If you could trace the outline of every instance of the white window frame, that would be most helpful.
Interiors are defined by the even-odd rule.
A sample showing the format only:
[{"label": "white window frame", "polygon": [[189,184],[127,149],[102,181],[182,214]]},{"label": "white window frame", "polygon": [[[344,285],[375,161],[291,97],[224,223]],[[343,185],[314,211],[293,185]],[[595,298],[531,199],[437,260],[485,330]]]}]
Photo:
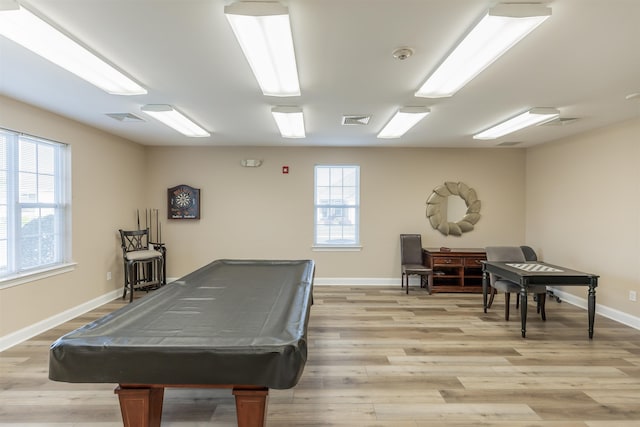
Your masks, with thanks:
[{"label": "white window frame", "polygon": [[[71,210],[70,147],[66,144],[0,128],[0,137],[6,142],[0,145],[0,179],[4,179],[5,183],[0,183],[0,207],[4,212],[0,212],[0,243],[5,249],[0,249],[0,289],[17,285],[72,270],[71,253]],[[31,224],[31,236],[38,249],[35,262],[25,266],[21,246],[25,241],[26,224]],[[20,194],[21,180],[27,177],[32,180],[34,194]],[[33,163],[25,162],[21,167],[20,147],[26,147],[25,143],[34,149],[34,156],[22,157]],[[53,212],[52,224],[44,227],[48,212]],[[27,210],[33,213],[33,219],[27,223],[21,224],[27,217]],[[45,169],[40,163],[44,159],[52,160]],[[53,150],[53,159],[42,154]],[[22,193],[27,188],[23,180]],[[43,256],[43,247],[47,249]],[[34,234],[33,227],[37,227]],[[43,184],[46,179],[49,183]]]},{"label": "white window frame", "polygon": [[[360,235],[360,166],[353,164],[319,164],[314,166],[314,223],[313,250],[361,250]],[[343,174],[345,169],[355,169],[355,182],[354,186],[347,185],[341,180],[335,184],[331,183],[327,186],[319,184],[319,170],[334,170],[341,169]],[[345,231],[351,226],[355,227],[352,239],[331,239],[332,230],[328,239],[320,235],[326,233],[326,228],[332,228],[337,231],[344,237]],[[350,189],[355,186],[354,193],[346,202],[344,196],[345,189]],[[352,212],[347,218],[336,213],[344,213],[344,209]],[[331,222],[329,226],[325,222],[328,217]],[[334,192],[340,196],[333,197]],[[321,192],[325,197],[324,199],[320,196]]]}]

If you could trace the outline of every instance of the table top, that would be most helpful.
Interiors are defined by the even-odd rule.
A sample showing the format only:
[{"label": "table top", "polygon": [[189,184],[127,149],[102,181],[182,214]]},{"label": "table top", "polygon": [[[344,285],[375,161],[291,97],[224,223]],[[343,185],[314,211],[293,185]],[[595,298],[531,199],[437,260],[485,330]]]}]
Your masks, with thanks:
[{"label": "table top", "polygon": [[450,250],[443,251],[442,248],[422,248],[427,252],[434,254],[444,255],[451,254],[479,254],[484,255],[487,251],[483,248],[449,248]]},{"label": "table top", "polygon": [[70,382],[89,382],[143,384],[241,384],[283,389],[293,387],[302,373],[307,356],[307,327],[312,297],[314,262],[309,260],[279,261],[255,260],[217,260],[138,300],[60,338],[51,345],[49,376],[52,380]]},{"label": "table top", "polygon": [[534,284],[561,285],[579,285],[592,284],[597,285],[597,280],[598,276],[590,273],[586,273],[560,266],[538,261],[514,262],[482,261],[484,270],[510,280],[521,283]]}]

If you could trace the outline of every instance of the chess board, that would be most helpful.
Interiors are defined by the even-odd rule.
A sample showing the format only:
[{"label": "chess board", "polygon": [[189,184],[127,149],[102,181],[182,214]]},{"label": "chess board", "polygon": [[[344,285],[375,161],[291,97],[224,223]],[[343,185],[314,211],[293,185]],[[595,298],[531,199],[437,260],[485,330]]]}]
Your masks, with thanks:
[{"label": "chess board", "polygon": [[534,263],[507,263],[506,265],[525,271],[532,272],[563,272],[563,270],[548,266],[540,264]]}]

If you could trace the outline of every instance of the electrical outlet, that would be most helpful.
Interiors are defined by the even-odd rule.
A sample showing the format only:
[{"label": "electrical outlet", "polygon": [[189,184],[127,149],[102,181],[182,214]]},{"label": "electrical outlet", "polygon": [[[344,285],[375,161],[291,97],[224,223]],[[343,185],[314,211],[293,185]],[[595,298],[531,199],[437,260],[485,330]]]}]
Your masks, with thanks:
[{"label": "electrical outlet", "polygon": [[637,300],[637,296],[636,291],[629,291],[629,300],[635,302]]},{"label": "electrical outlet", "polygon": [[112,279],[112,274],[111,272],[107,272],[106,275],[106,280],[108,281]]}]

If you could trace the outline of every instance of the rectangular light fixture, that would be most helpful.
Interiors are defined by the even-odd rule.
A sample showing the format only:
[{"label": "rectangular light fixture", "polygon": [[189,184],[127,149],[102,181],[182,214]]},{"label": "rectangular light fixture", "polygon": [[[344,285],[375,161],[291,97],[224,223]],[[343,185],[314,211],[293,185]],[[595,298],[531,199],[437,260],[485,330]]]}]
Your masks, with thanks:
[{"label": "rectangular light fixture", "polygon": [[299,107],[293,107],[279,106],[277,107],[273,107],[271,111],[282,137],[287,138],[303,138],[306,136],[305,132],[303,112]]},{"label": "rectangular light fixture", "polygon": [[483,139],[481,140],[495,139],[530,126],[542,124],[558,118],[560,113],[557,109],[549,108],[535,108],[518,115],[510,119],[473,136],[474,139]]},{"label": "rectangular light fixture", "polygon": [[190,119],[169,105],[159,104],[150,104],[142,106],[141,110],[150,116],[159,121],[181,133],[189,137],[207,137],[211,134],[195,123]]},{"label": "rectangular light fixture", "polygon": [[384,127],[377,136],[379,138],[383,138],[387,139],[392,138],[398,138],[405,134],[409,130],[430,113],[429,108],[419,107],[405,107],[398,110],[388,123]]},{"label": "rectangular light fixture", "polygon": [[551,14],[551,8],[538,4],[500,4],[490,10],[431,75],[415,94],[415,96],[433,98],[448,97],[454,94],[503,54],[548,18]]},{"label": "rectangular light fixture", "polygon": [[300,95],[300,89],[289,16],[287,7],[277,2],[258,2],[238,2],[224,7],[224,12],[259,84],[264,95],[288,97]]},{"label": "rectangular light fixture", "polygon": [[0,4],[0,35],[6,37],[94,85],[111,94],[122,95],[132,95],[147,94],[146,90],[131,79],[49,24],[21,6],[17,2],[4,0]]}]

